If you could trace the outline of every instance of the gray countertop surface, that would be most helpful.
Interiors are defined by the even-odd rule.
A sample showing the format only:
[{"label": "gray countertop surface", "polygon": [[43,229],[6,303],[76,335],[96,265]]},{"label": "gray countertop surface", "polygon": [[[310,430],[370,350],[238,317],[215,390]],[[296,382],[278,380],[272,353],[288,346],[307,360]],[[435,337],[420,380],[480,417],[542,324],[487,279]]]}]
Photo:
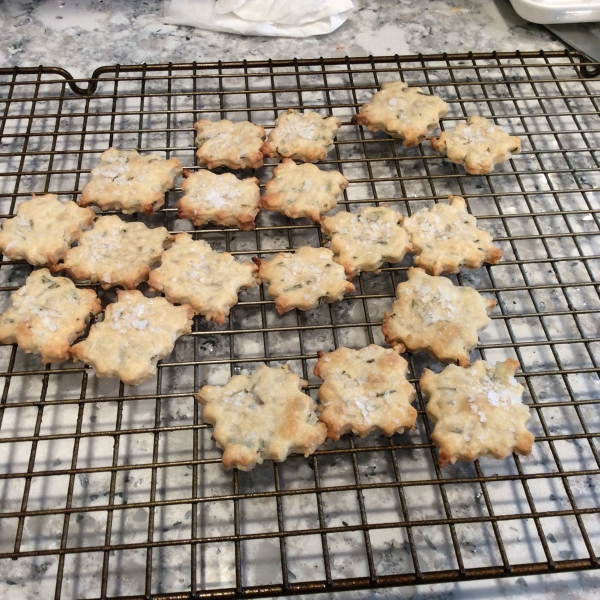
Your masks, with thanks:
[{"label": "gray countertop surface", "polygon": [[[0,4],[0,66],[61,66],[77,77],[88,77],[98,66],[114,64],[154,63],[303,57],[301,58],[475,51],[559,50],[565,47],[543,27],[526,23],[515,14],[507,0],[354,0],[358,10],[341,28],[329,35],[304,39],[276,39],[265,37],[246,37],[163,24],[163,4],[161,0],[126,2],[119,0],[12,0]],[[473,598],[494,598],[569,599],[598,597],[600,586],[598,577],[593,571],[558,575],[432,586],[341,594],[336,597],[359,598],[395,597],[428,599]],[[0,578],[14,572],[16,564],[0,565]],[[332,598],[329,593],[316,598]]]},{"label": "gray countertop surface", "polygon": [[508,0],[355,0],[357,9],[351,18],[332,34],[302,39],[236,36],[163,23],[163,1],[153,0],[126,3],[116,0],[47,0],[42,2],[13,0],[0,6],[0,65],[36,66],[40,64],[63,67],[79,78],[89,76],[96,67],[111,64],[154,63],[226,60],[237,60],[327,57],[475,51],[556,50],[565,47],[542,26],[529,24],[516,15]]}]

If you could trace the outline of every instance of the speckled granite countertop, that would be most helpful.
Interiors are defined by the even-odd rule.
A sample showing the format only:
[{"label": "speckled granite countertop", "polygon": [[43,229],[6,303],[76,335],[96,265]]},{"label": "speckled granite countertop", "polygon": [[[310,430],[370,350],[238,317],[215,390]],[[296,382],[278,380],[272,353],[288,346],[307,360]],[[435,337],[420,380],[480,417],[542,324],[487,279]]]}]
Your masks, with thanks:
[{"label": "speckled granite countertop", "polygon": [[[543,27],[527,24],[516,15],[507,0],[354,0],[359,7],[352,18],[331,35],[301,40],[235,36],[163,24],[162,19],[162,0],[151,0],[127,3],[119,0],[11,0],[0,4],[0,66],[34,66],[40,64],[63,67],[77,77],[88,77],[98,66],[114,64],[179,62],[303,57],[323,57],[475,51],[558,50],[564,47]],[[489,598],[572,599],[599,597],[600,584],[596,572],[584,572],[541,577],[535,577],[409,588],[339,594],[336,598],[365,598],[394,597],[447,600],[451,598]],[[0,567],[0,577],[19,578],[17,562]],[[51,592],[35,584],[27,597],[48,597]],[[332,594],[322,594],[312,598],[331,598]]]},{"label": "speckled granite countertop", "polygon": [[0,65],[36,66],[40,64],[63,67],[76,76],[87,77],[96,67],[109,64],[154,63],[274,58],[351,56],[473,51],[547,50],[562,49],[563,45],[542,27],[528,24],[515,14],[508,0],[357,0],[357,12],[341,27],[331,35],[300,39],[237,36],[163,24],[163,0],[151,0],[127,3],[116,0],[12,0],[0,6]]}]

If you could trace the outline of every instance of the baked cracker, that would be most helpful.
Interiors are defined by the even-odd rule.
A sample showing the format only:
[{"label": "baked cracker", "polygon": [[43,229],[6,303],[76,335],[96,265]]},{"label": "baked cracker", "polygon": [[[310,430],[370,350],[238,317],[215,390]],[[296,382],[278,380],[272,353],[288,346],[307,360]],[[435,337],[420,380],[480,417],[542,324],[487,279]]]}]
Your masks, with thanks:
[{"label": "baked cracker", "polygon": [[290,158],[304,162],[313,163],[325,159],[327,153],[333,146],[333,139],[341,125],[339,118],[323,116],[316,112],[312,111],[299,112],[294,109],[288,109],[276,119],[276,126],[271,131],[267,141],[263,144],[261,151],[265,156],[273,158]]},{"label": "baked cracker", "polygon": [[411,267],[408,271],[408,280],[398,285],[396,291],[396,301],[393,305],[391,314],[385,313],[382,329],[386,342],[401,352],[408,350],[412,352],[424,351],[440,361],[449,363],[456,362],[461,366],[467,366],[469,362],[469,355],[478,342],[478,332],[491,323],[487,313],[496,305],[496,301],[484,298],[473,288],[454,285],[448,278],[428,276],[422,269]]},{"label": "baked cracker", "polygon": [[258,212],[260,194],[259,181],[256,177],[241,179],[230,173],[226,173],[218,175],[206,170],[201,170],[194,173],[190,173],[184,170],[185,179],[182,184],[182,189],[185,195],[178,200],[178,218],[191,220],[194,226],[201,226],[208,223],[231,227],[237,227],[243,230],[252,230],[255,226],[255,218]]},{"label": "baked cracker", "polygon": [[54,193],[40,196],[33,195],[31,199],[20,203],[15,217],[4,221],[0,233],[0,249],[5,256],[11,260],[25,260],[35,266],[54,266],[64,258],[71,244],[78,240],[84,230],[92,224],[96,214],[89,208],[81,208],[71,201],[61,202]]},{"label": "baked cracker", "polygon": [[396,351],[372,344],[359,350],[341,348],[326,354],[321,354],[314,369],[314,375],[324,380],[318,392],[321,403],[319,407],[320,413],[319,419],[327,425],[328,437],[337,440],[344,434],[350,432],[364,437],[374,432],[380,432],[388,436],[398,433],[403,433],[406,428],[414,428],[417,415],[417,411],[411,405],[416,393],[414,388],[406,379],[408,364],[406,360],[398,355]]},{"label": "baked cracker", "polygon": [[330,303],[342,299],[345,293],[353,292],[356,288],[346,278],[343,267],[335,263],[333,259],[333,254],[328,248],[315,248],[303,246],[292,253],[280,253],[268,262],[260,259],[253,259],[259,266],[259,273],[258,278],[269,285],[268,294],[275,299],[276,309],[280,315],[294,308],[301,310],[310,310],[317,307],[320,302]]},{"label": "baked cracker", "polygon": [[449,110],[447,104],[438,96],[425,94],[420,87],[411,87],[401,81],[383,83],[380,91],[376,92],[370,102],[363,105],[358,113],[352,119],[351,123],[365,126],[370,131],[374,132],[383,131],[392,137],[402,139],[404,147],[414,147],[426,139],[427,133],[439,128],[439,119],[445,116]]},{"label": "baked cracker", "polygon": [[266,194],[260,198],[259,208],[280,212],[291,218],[298,218],[305,217],[319,223],[322,214],[328,212],[337,206],[337,198],[348,185],[347,179],[338,171],[324,171],[312,164],[305,164],[297,165],[292,159],[284,158],[280,164],[273,170],[273,179],[266,182]]},{"label": "baked cracker", "polygon": [[465,199],[459,196],[449,196],[450,204],[439,203],[426,210],[417,212],[404,220],[403,226],[410,236],[410,243],[415,254],[415,263],[429,273],[435,275],[446,273],[458,273],[462,267],[474,269],[480,268],[483,263],[497,264],[502,257],[502,251],[492,244],[492,234],[477,228],[476,218],[467,212]]},{"label": "baked cracker", "polygon": [[111,147],[100,155],[100,164],[91,170],[91,180],[84,186],[79,202],[80,206],[96,205],[102,210],[120,210],[126,214],[142,212],[150,216],[164,204],[165,193],[174,187],[174,180],[182,171],[181,162],[176,158],[165,160],[155,154],[140,155],[136,150],[121,150]]},{"label": "baked cracker", "polygon": [[194,124],[194,128],[197,134],[195,142],[198,149],[196,155],[200,164],[212,169],[223,166],[233,169],[241,169],[250,168],[257,169],[263,166],[263,156],[261,149],[266,134],[264,128],[246,121],[234,123],[226,119],[218,121],[213,121],[206,119],[201,119]]},{"label": "baked cracker", "polygon": [[492,366],[480,360],[465,368],[449,365],[439,375],[425,369],[420,381],[421,390],[430,398],[426,407],[427,414],[435,424],[431,439],[439,449],[438,461],[440,466],[444,467],[457,461],[473,461],[482,456],[502,459],[514,452],[525,455],[531,453],[534,436],[525,426],[531,415],[528,406],[522,403],[523,386],[516,381],[514,374],[520,364],[513,358]]},{"label": "baked cracker", "polygon": [[521,150],[521,142],[519,137],[510,135],[497,126],[481,116],[472,116],[467,118],[467,122],[458,124],[453,131],[445,131],[437,138],[430,138],[431,146],[437,151],[447,156],[449,161],[464,166],[466,172],[475,175],[491,173],[494,169],[494,165],[509,160],[513,154],[519,154]]},{"label": "baked cracker", "polygon": [[203,406],[203,420],[213,426],[213,437],[217,446],[224,450],[222,461],[225,469],[237,468],[246,471],[252,470],[256,464],[261,464],[265,460],[284,461],[290,453],[300,453],[307,457],[315,451],[326,439],[326,426],[319,421],[315,412],[316,405],[312,398],[300,390],[308,383],[289,371],[287,365],[280,368],[270,368],[263,364],[250,375],[235,375],[223,386],[205,385],[195,397]]},{"label": "baked cracker", "polygon": [[250,262],[237,262],[230,253],[213,251],[208,243],[201,240],[195,241],[186,233],[175,235],[173,245],[163,253],[160,266],[150,272],[149,285],[153,288],[162,292],[170,302],[190,305],[196,313],[204,316],[208,321],[213,320],[219,324],[224,324],[232,306],[238,302],[238,292],[256,285],[255,273],[259,270],[257,266]]},{"label": "baked cracker", "polygon": [[0,315],[0,343],[7,344],[16,343],[23,352],[40,354],[43,363],[60,362],[69,358],[71,345],[84,331],[91,316],[102,312],[101,303],[93,290],[76,288],[72,281],[64,277],[53,277],[48,269],[44,268],[31,272],[24,285],[11,295],[11,306]]},{"label": "baked cracker", "polygon": [[171,241],[171,237],[165,227],[150,229],[140,222],[125,222],[115,215],[98,218],[92,229],[83,233],[77,246],[69,250],[63,263],[58,267],[65,270],[77,280],[83,280],[100,283],[104,289],[116,286],[121,286],[133,290],[138,284],[147,279],[151,267],[158,262],[163,251]]},{"label": "baked cracker", "polygon": [[99,378],[118,378],[127,385],[137,385],[150,378],[156,373],[158,360],[171,353],[177,338],[191,331],[193,312],[192,307],[185,305],[175,307],[162,297],[147,298],[138,290],[117,290],[117,303],[110,304],[106,307],[104,320],[93,325],[87,338],[71,348],[71,354],[77,360],[90,364]]},{"label": "baked cracker", "polygon": [[343,266],[347,276],[351,279],[361,272],[376,272],[384,262],[400,262],[406,253],[411,250],[406,231],[398,224],[402,222],[402,216],[393,210],[384,206],[378,207],[365,207],[358,213],[353,213],[342,211],[331,217],[324,217],[321,222],[321,228],[324,235],[331,239],[329,247],[335,255],[335,261]]}]

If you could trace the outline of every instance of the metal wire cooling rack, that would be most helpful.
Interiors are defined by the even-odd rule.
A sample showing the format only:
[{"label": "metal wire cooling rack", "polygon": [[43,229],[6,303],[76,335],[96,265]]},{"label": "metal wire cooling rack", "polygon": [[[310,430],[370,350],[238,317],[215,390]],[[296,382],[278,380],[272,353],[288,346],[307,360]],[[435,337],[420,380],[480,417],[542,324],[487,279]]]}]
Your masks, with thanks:
[{"label": "metal wire cooling rack", "polygon": [[[172,355],[161,362],[157,378],[136,388],[97,378],[81,364],[44,365],[11,346],[0,349],[0,596],[70,598],[183,598],[259,596],[498,577],[598,568],[599,518],[600,346],[600,157],[599,85],[578,68],[579,54],[557,53],[483,54],[102,67],[89,82],[75,81],[62,69],[0,69],[2,116],[0,123],[0,216],[6,218],[33,192],[53,192],[75,200],[100,152],[112,145],[177,156],[187,168],[195,168],[192,124],[199,117],[245,119],[271,127],[280,110],[305,106],[343,119],[335,149],[321,167],[341,170],[351,182],[339,207],[349,210],[385,200],[406,215],[452,194],[463,195],[482,226],[492,232],[505,254],[501,264],[463,273],[457,278],[499,301],[492,321],[474,354],[492,361],[518,357],[537,439],[532,456],[438,468],[420,391],[418,430],[393,437],[352,438],[325,444],[312,458],[292,457],[282,464],[266,463],[249,473],[225,472],[192,393],[205,383],[221,384],[232,374],[266,360],[273,366],[286,361],[309,382],[313,396],[319,383],[312,375],[317,351],[381,341],[380,323],[411,260],[359,278],[354,296],[311,312],[277,315],[262,289],[247,290],[222,328],[197,317],[193,333],[179,340]],[[469,176],[424,145],[414,149],[350,125],[350,118],[383,81],[399,78],[442,96],[451,105],[444,129],[471,114],[482,114],[523,139],[523,153],[487,176]],[[318,227],[262,211],[255,232],[192,227],[176,217],[177,189],[157,216],[138,218],[208,240],[215,247],[249,257],[322,242]],[[30,266],[5,259],[0,265],[2,300],[23,283]],[[408,355],[413,383],[427,365],[439,371],[441,365],[420,355]],[[264,184],[273,164],[255,173]]]}]

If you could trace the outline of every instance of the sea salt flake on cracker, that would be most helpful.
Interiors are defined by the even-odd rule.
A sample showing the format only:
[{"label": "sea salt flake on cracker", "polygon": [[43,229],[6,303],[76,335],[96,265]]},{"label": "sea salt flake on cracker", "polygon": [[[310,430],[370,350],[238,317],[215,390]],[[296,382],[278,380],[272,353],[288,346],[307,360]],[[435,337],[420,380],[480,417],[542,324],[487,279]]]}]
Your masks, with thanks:
[{"label": "sea salt flake on cracker", "polygon": [[70,279],[63,277],[53,277],[48,269],[43,268],[32,272],[28,277],[24,285],[11,295],[11,306],[0,317],[0,344],[16,343],[23,352],[40,354],[43,363],[58,362],[69,359],[71,345],[84,331],[91,316],[101,313],[101,304],[94,291],[86,289],[77,289]]},{"label": "sea salt flake on cracker", "polygon": [[18,205],[16,217],[3,221],[0,233],[0,249],[5,256],[12,260],[25,260],[36,267],[49,265],[52,269],[64,258],[69,248],[93,222],[95,214],[91,208],[81,208],[71,201],[62,201],[53,193],[40,196],[34,196]]},{"label": "sea salt flake on cracker", "polygon": [[193,311],[189,305],[174,306],[163,297],[147,298],[138,290],[118,290],[117,295],[117,302],[107,305],[104,320],[93,325],[87,338],[71,348],[71,353],[75,359],[91,365],[98,377],[118,378],[128,385],[137,385],[150,378],[156,373],[158,360],[172,352],[177,338],[191,331]]},{"label": "sea salt flake on cracker", "polygon": [[383,131],[393,137],[404,140],[404,146],[413,147],[424,141],[428,133],[439,127],[439,119],[447,114],[449,106],[438,96],[425,94],[420,87],[409,86],[401,81],[383,83],[379,92],[375,93],[371,101],[362,106],[359,113],[353,117],[352,123],[364,126],[370,131],[376,132]]},{"label": "sea salt flake on cracker", "polygon": [[319,389],[320,407],[320,420],[328,426],[328,437],[336,440],[349,431],[362,437],[374,433],[382,433],[389,436],[415,426],[417,412],[411,404],[415,396],[415,389],[406,379],[408,363],[392,349],[385,349],[376,345],[370,345],[359,350],[340,348],[332,352],[321,355],[314,369],[314,375],[325,380]]},{"label": "sea salt flake on cracker", "polygon": [[218,121],[213,121],[206,119],[201,119],[194,124],[194,128],[197,133],[195,143],[198,149],[196,155],[200,164],[206,166],[209,170],[224,166],[231,169],[260,168],[263,164],[263,155],[261,147],[265,138],[265,131],[263,127],[255,125],[247,121],[237,122],[232,122],[226,119]]},{"label": "sea salt flake on cracker", "polygon": [[480,268],[483,263],[497,264],[502,256],[502,251],[493,245],[491,233],[477,228],[476,218],[467,212],[465,199],[458,196],[449,196],[450,204],[439,203],[427,210],[417,212],[404,220],[403,226],[410,236],[410,243],[415,254],[415,263],[432,275],[439,275],[443,273],[458,273],[462,267],[474,269]]},{"label": "sea salt flake on cracker", "polygon": [[175,235],[173,245],[163,253],[160,266],[150,272],[149,283],[151,287],[164,293],[170,302],[190,305],[196,314],[201,314],[208,320],[213,320],[219,324],[224,324],[232,306],[238,302],[238,291],[255,286],[258,268],[252,261],[238,262],[230,253],[213,251],[208,243],[201,240],[195,241],[186,233]]},{"label": "sea salt flake on cracker", "polygon": [[88,280],[94,283],[100,283],[104,289],[117,286],[133,289],[148,277],[151,267],[159,261],[162,253],[172,240],[166,228],[162,227],[150,229],[140,222],[125,222],[115,215],[98,218],[92,229],[82,234],[78,246],[69,250],[63,264],[59,267],[66,269],[69,274],[78,280]]},{"label": "sea salt flake on cracker", "polygon": [[478,342],[478,332],[491,323],[487,313],[496,305],[496,301],[484,298],[473,288],[462,286],[456,286],[447,278],[427,275],[422,269],[411,267],[408,271],[408,280],[398,285],[396,291],[396,302],[392,305],[392,313],[385,313],[382,329],[386,342],[401,351],[426,352],[440,361],[465,366],[469,365],[469,355]]},{"label": "sea salt flake on cracker", "polygon": [[430,138],[431,146],[437,151],[447,156],[450,162],[463,165],[467,173],[475,175],[487,174],[493,171],[496,164],[509,160],[511,156],[521,152],[521,142],[519,137],[510,135],[484,117],[478,116],[467,117],[466,123],[459,123],[453,131],[443,131],[438,138]]},{"label": "sea salt flake on cracker", "polygon": [[323,214],[328,212],[337,206],[337,198],[348,185],[347,179],[337,171],[324,171],[311,164],[296,165],[293,160],[285,158],[273,171],[273,179],[266,181],[266,194],[260,198],[260,208],[280,212],[291,218],[297,218],[306,217],[315,222],[319,222]]},{"label": "sea salt flake on cracker", "polygon": [[294,109],[288,109],[276,119],[275,128],[271,130],[268,139],[263,145],[261,149],[264,155],[273,158],[290,158],[304,162],[313,163],[325,159],[327,152],[333,148],[333,141],[342,122],[336,117],[323,116],[316,112],[312,111],[299,112]]},{"label": "sea salt flake on cracker", "polygon": [[173,188],[175,179],[182,171],[181,162],[176,158],[165,160],[157,154],[140,155],[136,150],[122,150],[112,147],[100,155],[100,162],[91,172],[91,180],[84,186],[79,202],[81,206],[97,205],[101,210],[120,210],[127,214],[139,212],[151,215],[164,204],[166,192]]},{"label": "sea salt flake on cracker", "polygon": [[426,368],[420,381],[420,387],[429,398],[426,410],[435,425],[431,438],[439,450],[439,465],[444,467],[457,461],[473,461],[482,456],[502,459],[514,452],[525,455],[531,453],[534,436],[525,426],[530,416],[529,408],[522,403],[523,386],[516,381],[514,374],[520,364],[515,359],[509,359],[493,366],[484,361],[477,361],[467,368],[450,365],[437,375]]},{"label": "sea salt flake on cracker", "polygon": [[292,309],[309,310],[317,307],[320,302],[330,303],[342,299],[344,294],[355,291],[354,285],[347,280],[343,267],[334,262],[332,252],[326,248],[315,248],[303,246],[292,253],[280,253],[270,260],[266,261],[255,259],[259,267],[258,278],[268,285],[268,294],[275,299],[276,308],[280,315]]},{"label": "sea salt flake on cracker", "polygon": [[284,461],[290,453],[300,453],[307,457],[315,451],[326,439],[326,426],[318,420],[315,410],[316,405],[312,398],[300,390],[308,384],[285,367],[270,368],[263,364],[250,375],[235,375],[223,386],[204,386],[196,396],[199,402],[204,405],[203,420],[213,426],[213,437],[217,446],[224,451],[222,461],[225,469],[237,468],[247,472],[265,460]]},{"label": "sea salt flake on cracker", "polygon": [[382,266],[383,262],[399,262],[410,249],[407,232],[400,226],[403,218],[400,214],[384,206],[378,207],[367,207],[356,213],[341,211],[332,217],[324,217],[321,222],[322,233],[331,240],[329,247],[335,255],[335,261],[344,267],[348,277],[352,278],[361,272],[371,272],[376,271]]},{"label": "sea salt flake on cracker", "polygon": [[194,173],[184,172],[185,179],[182,184],[183,195],[178,202],[178,217],[182,219],[190,219],[195,226],[201,226],[210,223],[224,226],[237,227],[243,230],[250,230],[255,228],[255,218],[259,209],[260,192],[258,179],[254,177],[241,179],[230,173],[226,173],[218,175],[206,170],[201,170]]}]

